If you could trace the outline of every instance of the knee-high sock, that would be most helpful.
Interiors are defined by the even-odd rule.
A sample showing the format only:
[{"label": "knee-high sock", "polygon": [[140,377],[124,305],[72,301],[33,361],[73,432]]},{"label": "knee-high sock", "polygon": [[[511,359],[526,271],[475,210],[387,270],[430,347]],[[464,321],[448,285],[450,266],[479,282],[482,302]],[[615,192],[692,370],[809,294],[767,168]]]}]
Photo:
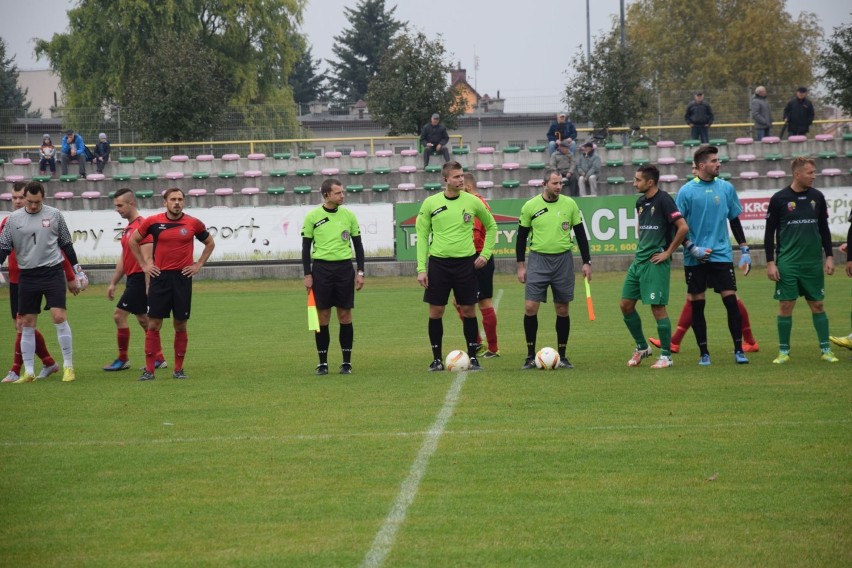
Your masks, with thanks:
[{"label": "knee-high sock", "polygon": [[50,354],[45,342],[43,335],[36,328],[35,333],[35,338],[36,342],[35,351],[36,356],[40,359],[45,366],[51,366],[55,364],[55,360]]},{"label": "knee-high sock", "polygon": [[676,329],[671,338],[671,343],[678,345],[681,343],[686,333],[692,325],[693,315],[692,303],[687,299],[683,307],[678,320]]},{"label": "knee-high sock", "polygon": [[751,344],[755,344],[757,342],[752,333],[749,315],[747,309],[740,298],[737,303],[742,321],[742,337],[744,342]]},{"label": "knee-high sock", "polygon": [[186,331],[176,331],[175,333],[173,342],[175,359],[174,366],[175,371],[183,370],[185,356],[187,351],[188,341],[188,336]]},{"label": "knee-high sock", "polygon": [[340,324],[339,331],[339,340],[342,353],[342,360],[347,363],[351,362],[351,356],[354,340],[354,328],[352,323],[347,324]]},{"label": "knee-high sock", "polygon": [[777,318],[777,323],[779,342],[779,351],[784,352],[790,352],[790,340],[792,328],[792,316],[779,316]]},{"label": "knee-high sock", "polygon": [[734,344],[734,352],[742,351],[742,321],[736,295],[730,295],[723,298],[723,303],[727,312],[727,318],[729,330]]},{"label": "knee-high sock", "polygon": [[161,351],[161,339],[159,330],[148,330],[146,330],[145,343],[144,345],[145,349],[146,371],[153,374],[155,370],[155,354]]},{"label": "knee-high sock", "polygon": [[637,348],[642,349],[647,349],[648,345],[643,332],[641,318],[636,310],[635,310],[630,313],[623,315],[623,320],[636,344]]},{"label": "knee-high sock", "polygon": [[22,327],[21,350],[25,372],[28,374],[34,374],[35,341],[35,327]]},{"label": "knee-high sock", "polygon": [[58,342],[60,346],[63,358],[63,364],[64,368],[73,368],[73,342],[71,329],[69,323],[66,321],[59,324],[55,324]]},{"label": "knee-high sock", "polygon": [[22,333],[17,331],[15,340],[14,351],[13,364],[10,370],[20,375],[23,364],[23,359],[21,351],[21,345]]},{"label": "knee-high sock", "polygon": [[670,318],[666,317],[656,321],[657,328],[661,345],[661,355],[669,357],[671,354],[671,323]]},{"label": "knee-high sock", "polygon": [[315,342],[320,364],[327,364],[327,359],[330,342],[329,326],[327,325],[321,326],[319,332],[315,334]]},{"label": "knee-high sock", "polygon": [[488,346],[488,350],[495,354],[498,350],[497,329],[497,320],[496,313],[493,307],[489,308],[481,309],[484,328]]},{"label": "knee-high sock", "polygon": [[813,325],[816,331],[821,351],[830,349],[829,330],[829,322],[827,314],[824,312],[819,313],[812,313],[812,317]]},{"label": "knee-high sock", "polygon": [[536,353],[535,349],[538,325],[537,315],[524,315],[524,330],[528,353],[528,357],[534,357]]},{"label": "knee-high sock", "polygon": [[130,337],[130,328],[117,328],[117,333],[118,357],[120,361],[128,361],[128,352]]},{"label": "knee-high sock", "polygon": [[557,350],[561,358],[565,358],[567,345],[570,333],[570,315],[563,316],[557,316],[556,319],[555,325],[557,337]]},{"label": "knee-high sock", "polygon": [[701,355],[709,354],[707,346],[707,339],[706,322],[704,314],[705,300],[692,300],[693,321],[692,326]]},{"label": "knee-high sock", "polygon": [[469,357],[473,358],[475,357],[479,346],[478,333],[479,326],[477,318],[475,317],[465,317],[463,320],[463,332],[467,345],[467,350]]},{"label": "knee-high sock", "polygon": [[443,327],[442,318],[434,319],[430,318],[428,321],[428,334],[434,359],[442,360],[442,349]]}]

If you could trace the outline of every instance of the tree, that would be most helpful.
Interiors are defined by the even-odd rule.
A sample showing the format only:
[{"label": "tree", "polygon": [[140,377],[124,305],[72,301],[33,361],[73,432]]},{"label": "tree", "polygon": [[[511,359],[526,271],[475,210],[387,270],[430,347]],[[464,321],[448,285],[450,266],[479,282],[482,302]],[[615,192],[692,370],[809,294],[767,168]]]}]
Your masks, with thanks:
[{"label": "tree", "polygon": [[313,59],[311,46],[307,46],[303,52],[301,57],[296,63],[288,81],[293,93],[293,97],[296,103],[302,107],[313,101],[318,100],[325,95],[325,88],[324,77],[319,74],[318,68],[320,61],[319,59]]},{"label": "tree", "polygon": [[214,52],[224,72],[232,81],[225,100],[234,104],[262,103],[279,98],[281,92],[287,92],[287,78],[301,51],[301,44],[296,29],[301,20],[305,0],[197,0],[154,2],[141,2],[137,0],[81,0],[79,6],[68,11],[69,32],[36,42],[36,56],[47,57],[53,70],[59,75],[70,108],[122,104],[128,95],[128,85],[139,67],[154,50],[157,36],[165,29],[194,40]]},{"label": "tree", "polygon": [[150,141],[172,141],[197,140],[211,137],[223,121],[226,108],[222,103],[227,97],[229,84],[215,53],[196,40],[166,30],[156,38],[153,49],[140,64],[134,76],[128,81],[126,100],[128,122],[144,138]]},{"label": "tree", "polygon": [[[21,89],[18,83],[19,73],[17,66],[14,62],[14,56],[7,59],[6,54],[6,45],[4,40],[0,37],[0,134],[4,139],[9,131],[9,126],[15,118],[30,118],[39,117],[40,113],[30,111],[31,102],[27,100],[27,89]],[[0,139],[0,144],[12,143],[13,141]]]},{"label": "tree", "polygon": [[449,74],[453,65],[445,59],[444,45],[439,35],[436,41],[428,39],[421,31],[413,35],[403,34],[396,38],[382,58],[376,78],[370,84],[366,100],[371,116],[389,129],[388,135],[420,134],[423,125],[427,123],[434,112],[440,113],[445,126],[450,129],[455,128],[458,116],[464,113],[466,103],[462,92],[449,85]]},{"label": "tree", "polygon": [[845,25],[834,29],[833,33],[826,46],[818,58],[818,63],[822,69],[821,76],[828,90],[827,100],[841,107],[848,113],[852,113],[852,25]]},{"label": "tree", "polygon": [[397,33],[406,29],[406,25],[393,17],[396,7],[386,10],[384,0],[360,0],[355,9],[345,8],[344,10],[351,27],[334,38],[335,43],[332,49],[337,61],[327,60],[334,78],[334,85],[337,90],[336,97],[344,102],[356,102],[366,97],[371,80],[377,75],[382,57],[387,53]]},{"label": "tree", "polygon": [[569,81],[563,100],[570,110],[575,123],[588,121],[598,128],[613,126],[627,126],[640,123],[646,113],[649,103],[650,93],[640,74],[635,72],[636,53],[629,45],[621,47],[618,33],[614,30],[607,35],[596,38],[591,60],[587,60],[585,54],[579,49],[572,59],[573,75]]}]

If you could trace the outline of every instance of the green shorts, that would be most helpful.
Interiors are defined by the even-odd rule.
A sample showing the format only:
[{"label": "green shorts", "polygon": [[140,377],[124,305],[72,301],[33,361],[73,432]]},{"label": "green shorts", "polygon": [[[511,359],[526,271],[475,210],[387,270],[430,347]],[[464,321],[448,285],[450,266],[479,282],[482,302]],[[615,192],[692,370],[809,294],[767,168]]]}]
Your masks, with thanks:
[{"label": "green shorts", "polygon": [[622,299],[640,300],[647,305],[668,305],[670,282],[670,260],[659,264],[654,264],[649,261],[639,263],[633,262],[628,270],[622,289]]},{"label": "green shorts", "polygon": [[778,268],[781,278],[775,285],[774,299],[780,301],[792,301],[801,296],[810,301],[823,301],[825,294],[825,275],[821,260],[819,264],[785,266],[779,263]]}]

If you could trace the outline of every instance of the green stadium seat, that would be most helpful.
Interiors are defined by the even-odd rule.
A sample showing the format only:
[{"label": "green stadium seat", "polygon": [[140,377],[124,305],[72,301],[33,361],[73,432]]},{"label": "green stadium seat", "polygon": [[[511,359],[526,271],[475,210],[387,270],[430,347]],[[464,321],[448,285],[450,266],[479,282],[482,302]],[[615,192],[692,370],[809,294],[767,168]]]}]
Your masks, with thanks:
[{"label": "green stadium seat", "polygon": [[[236,172],[232,171],[222,171],[218,172],[217,177],[221,179],[232,179],[236,177]],[[140,178],[141,180],[141,175]]]},{"label": "green stadium seat", "polygon": [[642,166],[647,165],[651,162],[648,158],[634,158],[631,163],[635,166]]},{"label": "green stadium seat", "polygon": [[768,153],[764,155],[764,159],[768,161],[779,161],[783,159],[783,155],[780,153]]},{"label": "green stadium seat", "polygon": [[442,189],[443,188],[443,184],[438,182],[426,182],[423,186],[425,190],[430,191],[437,191]]},{"label": "green stadium seat", "polygon": [[316,153],[307,151],[305,152],[300,152],[299,154],[299,158],[302,159],[312,159],[316,158]]},{"label": "green stadium seat", "polygon": [[32,181],[42,183],[47,183],[51,181],[52,177],[53,176],[45,175],[35,175],[37,176],[33,176]]},{"label": "green stadium seat", "polygon": [[267,190],[267,194],[270,195],[283,195],[285,192],[285,187],[281,187],[279,186],[277,187],[269,187]]},{"label": "green stadium seat", "polygon": [[607,178],[607,183],[610,184],[615,185],[624,184],[626,179],[622,176],[612,176]]},{"label": "green stadium seat", "polygon": [[363,168],[351,168],[347,171],[349,175],[364,175],[367,171]]},{"label": "green stadium seat", "polygon": [[852,132],[845,132],[847,133],[843,133],[842,139],[845,141],[852,141]]},{"label": "green stadium seat", "polygon": [[619,150],[623,149],[623,145],[621,143],[611,142],[606,144],[605,145],[605,149],[608,150]]},{"label": "green stadium seat", "polygon": [[687,139],[682,142],[682,146],[687,147],[696,147],[702,144],[700,140],[692,139]]},{"label": "green stadium seat", "polygon": [[66,174],[64,175],[60,175],[60,182],[71,183],[71,182],[75,182],[79,179],[79,175],[75,174]]},{"label": "green stadium seat", "polygon": [[152,181],[157,179],[158,178],[157,174],[148,172],[140,174],[139,179],[145,181]]},{"label": "green stadium seat", "polygon": [[371,189],[374,192],[380,193],[389,191],[390,187],[389,184],[374,184]]},{"label": "green stadium seat", "polygon": [[721,179],[728,181],[732,178],[732,174],[729,172],[720,172],[719,176],[717,176]]},{"label": "green stadium seat", "polygon": [[298,186],[294,187],[294,193],[299,194],[306,194],[311,193],[312,189],[310,186]]},{"label": "green stadium seat", "polygon": [[535,146],[531,146],[528,148],[529,152],[536,153],[543,153],[546,151],[547,147],[546,145],[542,145],[538,146],[539,145]]},{"label": "green stadium seat", "polygon": [[273,154],[273,158],[277,160],[286,160],[290,159],[292,153],[288,152],[281,152],[279,153],[275,153]]},{"label": "green stadium seat", "polygon": [[359,193],[363,192],[364,186],[359,184],[348,184],[345,188],[347,193]]},{"label": "green stadium seat", "polygon": [[150,156],[146,156],[144,159],[145,163],[158,163],[162,162],[163,157],[159,156],[156,156],[152,155]]},{"label": "green stadium seat", "polygon": [[275,170],[271,170],[269,175],[272,177],[284,177],[288,174],[286,170],[278,169],[273,169]]},{"label": "green stadium seat", "polygon": [[133,156],[123,156],[118,159],[119,164],[132,164],[136,162],[137,158]]},{"label": "green stadium seat", "polygon": [[730,156],[728,155],[724,155],[720,154],[719,157],[720,163],[725,163],[730,161]]},{"label": "green stadium seat", "polygon": [[521,148],[517,146],[508,146],[502,149],[504,154],[516,154],[520,152]]},{"label": "green stadium seat", "polygon": [[200,180],[201,179],[208,179],[211,173],[207,172],[193,172],[192,175],[192,179]]},{"label": "green stadium seat", "polygon": [[424,172],[429,173],[440,173],[442,168],[443,167],[438,165],[432,164],[430,164],[424,168]]},{"label": "green stadium seat", "polygon": [[543,170],[546,166],[545,162],[530,162],[527,167],[531,170]]},{"label": "green stadium seat", "polygon": [[648,142],[644,141],[635,141],[630,144],[631,149],[647,149],[650,147],[649,146]]},{"label": "green stadium seat", "polygon": [[452,150],[452,154],[455,155],[468,155],[469,153],[469,148],[465,147],[454,147]]},{"label": "green stadium seat", "polygon": [[845,155],[846,155],[847,158],[852,158],[852,150],[848,150],[850,151],[847,151]]},{"label": "green stadium seat", "polygon": [[3,166],[5,164],[5,160],[1,158],[0,159],[0,166]]},{"label": "green stadium seat", "polygon": [[134,195],[138,198],[152,198],[154,194],[153,190],[137,190]]},{"label": "green stadium seat", "polygon": [[132,176],[129,174],[115,174],[112,176],[112,180],[118,182],[125,182],[130,180]]},{"label": "green stadium seat", "polygon": [[115,196],[116,191],[115,190],[108,192],[108,197],[109,199],[113,199]]},{"label": "green stadium seat", "polygon": [[723,138],[714,138],[716,139],[711,139],[709,140],[709,144],[716,147],[727,146],[727,140]]},{"label": "green stadium seat", "polygon": [[518,180],[508,180],[508,179],[502,181],[501,185],[503,188],[512,189],[520,187],[520,181]]},{"label": "green stadium seat", "polygon": [[617,159],[613,160],[607,160],[606,162],[606,166],[611,167],[620,167],[624,165],[624,164],[623,160],[620,160]]},{"label": "green stadium seat", "polygon": [[297,169],[295,174],[299,177],[308,177],[313,175],[314,173],[312,169],[306,169],[302,168],[304,169]]},{"label": "green stadium seat", "polygon": [[832,159],[837,158],[837,154],[835,151],[827,150],[826,151],[822,151],[818,152],[818,157],[821,159]]},{"label": "green stadium seat", "polygon": [[373,173],[377,175],[385,175],[390,174],[390,168],[386,167],[378,167],[374,168]]}]

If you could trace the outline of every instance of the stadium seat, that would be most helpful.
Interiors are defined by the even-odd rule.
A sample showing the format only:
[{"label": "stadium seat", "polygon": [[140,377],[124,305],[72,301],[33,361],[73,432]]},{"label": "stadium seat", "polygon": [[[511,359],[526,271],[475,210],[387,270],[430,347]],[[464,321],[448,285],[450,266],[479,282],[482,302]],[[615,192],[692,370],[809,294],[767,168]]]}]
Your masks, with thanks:
[{"label": "stadium seat", "polygon": [[195,188],[188,191],[188,195],[194,197],[203,197],[207,195],[207,190],[203,188]]},{"label": "stadium seat", "polygon": [[364,186],[360,184],[347,184],[345,188],[346,192],[349,193],[359,193],[363,192]]},{"label": "stadium seat", "polygon": [[[60,176],[60,182],[68,183],[72,183],[77,181],[79,179],[79,175],[75,174],[66,174]],[[9,181],[9,179],[7,176],[7,181]]]},{"label": "stadium seat", "polygon": [[267,190],[267,194],[270,195],[282,195],[286,192],[286,188],[281,186],[277,186],[275,187],[268,187]]},{"label": "stadium seat", "polygon": [[301,168],[296,170],[296,175],[299,177],[308,177],[312,176],[315,172],[311,169]]},{"label": "stadium seat", "polygon": [[663,165],[671,165],[676,163],[677,162],[677,158],[673,156],[663,156],[658,158],[658,164]]},{"label": "stadium seat", "polygon": [[442,169],[442,165],[430,164],[424,168],[424,172],[429,173],[440,173]]},{"label": "stadium seat", "polygon": [[405,166],[400,166],[398,170],[400,173],[409,174],[415,173],[417,169],[416,166],[408,165],[403,165]]},{"label": "stadium seat", "polygon": [[413,183],[401,183],[397,185],[398,190],[405,191],[412,191],[416,189],[416,185]]},{"label": "stadium seat", "polygon": [[210,172],[200,171],[192,173],[192,179],[199,180],[204,179],[208,179],[210,176]]},{"label": "stadium seat", "polygon": [[247,156],[249,161],[262,161],[266,159],[266,154],[264,153],[251,153]]},{"label": "stadium seat", "polygon": [[393,151],[391,150],[378,150],[374,153],[376,157],[384,157],[388,158],[393,156]]},{"label": "stadium seat", "polygon": [[145,172],[141,174],[140,173],[139,179],[145,181],[152,181],[157,179],[158,177],[156,173],[149,172]]},{"label": "stadium seat", "polygon": [[537,179],[531,179],[527,182],[529,187],[543,187],[544,185],[544,181],[545,180],[536,178]]},{"label": "stadium seat", "polygon": [[547,146],[545,145],[537,145],[533,146],[529,146],[528,151],[532,153],[544,153],[546,150]]},{"label": "stadium seat", "polygon": [[732,178],[732,174],[729,172],[720,172],[718,177],[723,180],[728,181]]},{"label": "stadium seat", "polygon": [[374,184],[371,188],[372,191],[378,193],[388,192],[390,188],[389,184]]},{"label": "stadium seat", "polygon": [[526,166],[530,170],[543,170],[546,166],[545,162],[531,162]]},{"label": "stadium seat", "polygon": [[275,170],[270,171],[270,176],[273,177],[284,177],[288,174],[286,170],[279,169],[275,169]]},{"label": "stadium seat", "polygon": [[172,171],[165,174],[165,178],[169,180],[177,180],[182,179],[186,176],[181,172]]},{"label": "stadium seat", "polygon": [[66,191],[60,191],[62,192],[57,192],[53,197],[58,200],[68,200],[73,199],[75,193]]},{"label": "stadium seat", "polygon": [[184,163],[188,162],[189,158],[187,155],[174,155],[170,157],[170,161],[174,163]]},{"label": "stadium seat", "polygon": [[506,179],[502,181],[501,185],[503,188],[512,189],[520,187],[520,180],[514,179]]},{"label": "stadium seat", "polygon": [[490,189],[494,187],[494,185],[493,181],[484,180],[482,181],[478,181],[475,186],[479,189]]},{"label": "stadium seat", "polygon": [[260,189],[257,187],[245,187],[240,190],[240,194],[243,195],[256,195],[260,193]]},{"label": "stadium seat", "polygon": [[153,190],[138,190],[135,192],[135,196],[142,199],[147,198],[152,198],[154,193]]},{"label": "stadium seat", "polygon": [[373,173],[377,175],[384,175],[389,174],[391,170],[390,169],[389,167],[378,167],[374,168]]},{"label": "stadium seat", "polygon": [[32,160],[29,158],[15,158],[11,161],[13,165],[28,166],[32,164]]},{"label": "stadium seat", "polygon": [[243,177],[250,178],[257,178],[262,176],[263,175],[261,170],[248,170],[243,173]]},{"label": "stadium seat", "polygon": [[756,156],[753,154],[738,154],[736,158],[737,161],[742,162],[751,162],[756,160]]},{"label": "stadium seat", "polygon": [[620,185],[625,183],[625,178],[622,176],[609,176],[611,177],[607,177],[607,183],[613,185]]},{"label": "stadium seat", "polygon": [[780,179],[786,176],[786,172],[782,170],[771,170],[766,173],[768,178],[773,179]]},{"label": "stadium seat", "polygon": [[321,174],[324,176],[335,176],[339,174],[339,168],[333,167],[328,167],[321,170]]},{"label": "stadium seat", "polygon": [[501,165],[501,169],[506,171],[510,171],[519,170],[520,166],[520,164],[516,162],[505,162]]},{"label": "stadium seat", "polygon": [[662,174],[664,175],[660,175],[659,179],[660,183],[673,183],[678,181],[678,176],[673,174]]},{"label": "stadium seat", "polygon": [[424,183],[424,189],[428,191],[438,191],[443,189],[443,184],[438,182],[426,182],[428,183]]},{"label": "stadium seat", "polygon": [[149,155],[144,158],[144,162],[150,164],[159,163],[163,160],[162,156],[154,155]]},{"label": "stadium seat", "polygon": [[214,194],[218,196],[226,196],[233,195],[234,191],[233,188],[227,187],[221,187],[223,188],[218,188],[214,190]]},{"label": "stadium seat", "polygon": [[41,183],[48,183],[53,179],[52,176],[48,175],[36,175],[32,177],[32,181],[38,182]]},{"label": "stadium seat", "polygon": [[118,159],[119,164],[134,164],[137,160],[138,158],[134,156],[123,156]]},{"label": "stadium seat", "polygon": [[739,174],[740,179],[747,180],[753,180],[759,178],[760,176],[759,172],[753,171],[744,171]]},{"label": "stadium seat", "polygon": [[299,158],[303,160],[312,160],[316,158],[316,153],[314,152],[309,151],[299,152]]},{"label": "stadium seat", "polygon": [[324,157],[328,159],[338,159],[342,157],[342,152],[336,151],[328,151],[323,154],[323,158]]},{"label": "stadium seat", "polygon": [[86,179],[88,181],[103,181],[105,178],[104,174],[98,173],[87,174]]},{"label": "stadium seat", "polygon": [[779,161],[783,159],[783,155],[780,153],[767,153],[764,155],[764,159],[768,161]]},{"label": "stadium seat", "polygon": [[298,186],[294,187],[294,193],[300,195],[307,194],[311,193],[312,189],[311,186]]},{"label": "stadium seat", "polygon": [[231,179],[236,177],[236,172],[232,171],[222,171],[218,172],[217,177],[221,179]]},{"label": "stadium seat", "polygon": [[479,171],[485,172],[486,171],[491,171],[495,168],[493,163],[477,163],[476,166],[476,170]]},{"label": "stadium seat", "polygon": [[223,154],[221,158],[223,162],[232,161],[237,161],[240,159],[240,155],[235,153],[226,153],[228,154]]},{"label": "stadium seat", "polygon": [[129,174],[119,173],[117,173],[112,176],[112,180],[116,182],[125,182],[130,180],[132,176]]},{"label": "stadium seat", "polygon": [[842,171],[838,168],[826,168],[821,171],[821,175],[830,177],[842,175]]},{"label": "stadium seat", "polygon": [[520,153],[521,148],[518,146],[506,146],[508,147],[504,147],[502,151],[503,151],[504,155],[507,154],[516,154]]},{"label": "stadium seat", "polygon": [[360,175],[364,175],[366,171],[366,169],[361,167],[353,167],[349,169],[348,168],[347,173],[350,175],[356,176]]},{"label": "stadium seat", "polygon": [[0,201],[11,201],[12,197],[11,193],[7,192],[0,194]]},{"label": "stadium seat", "polygon": [[727,146],[728,144],[727,139],[721,138],[717,138],[713,139],[709,139],[709,144],[712,146],[720,147]]},{"label": "stadium seat", "polygon": [[21,182],[25,180],[23,175],[9,175],[5,177],[5,181],[9,183]]},{"label": "stadium seat", "polygon": [[292,157],[290,152],[280,152],[278,153],[274,153],[272,157],[276,160],[288,160]]}]

